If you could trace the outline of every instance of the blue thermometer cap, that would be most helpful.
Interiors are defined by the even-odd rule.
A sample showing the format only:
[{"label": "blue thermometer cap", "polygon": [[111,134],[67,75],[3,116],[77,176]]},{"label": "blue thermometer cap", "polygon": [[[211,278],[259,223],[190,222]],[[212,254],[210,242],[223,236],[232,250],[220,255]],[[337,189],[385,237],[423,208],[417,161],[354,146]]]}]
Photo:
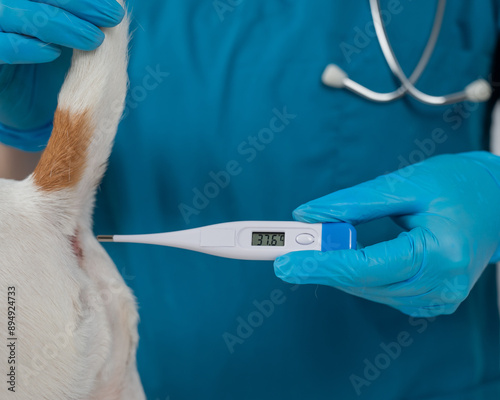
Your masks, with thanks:
[{"label": "blue thermometer cap", "polygon": [[357,245],[357,236],[355,228],[351,225],[346,223],[323,223],[322,228],[322,238],[321,251],[345,250],[348,249],[356,249]]}]

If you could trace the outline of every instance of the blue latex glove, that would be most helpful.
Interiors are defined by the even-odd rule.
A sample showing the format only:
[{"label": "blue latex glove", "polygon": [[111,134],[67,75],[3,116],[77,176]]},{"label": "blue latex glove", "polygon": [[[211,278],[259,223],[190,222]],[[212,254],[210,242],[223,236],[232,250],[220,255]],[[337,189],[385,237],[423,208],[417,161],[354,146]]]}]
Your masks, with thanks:
[{"label": "blue latex glove", "polygon": [[98,27],[109,27],[118,24],[124,15],[122,7],[114,0],[0,0],[0,142],[28,151],[40,150],[50,134],[52,117],[56,107],[58,93],[69,65],[71,49],[92,50],[98,47],[104,39],[104,35]]},{"label": "blue latex glove", "polygon": [[307,222],[347,222],[356,224],[387,216],[407,230],[395,239],[358,250],[337,251],[322,253],[306,251],[288,254],[275,260],[275,272],[278,277],[290,283],[328,285],[360,297],[389,305],[409,315],[425,317],[453,313],[467,296],[488,263],[500,260],[500,158],[484,151],[453,155],[438,156],[390,174],[326,196],[301,206],[293,212],[297,220]]}]

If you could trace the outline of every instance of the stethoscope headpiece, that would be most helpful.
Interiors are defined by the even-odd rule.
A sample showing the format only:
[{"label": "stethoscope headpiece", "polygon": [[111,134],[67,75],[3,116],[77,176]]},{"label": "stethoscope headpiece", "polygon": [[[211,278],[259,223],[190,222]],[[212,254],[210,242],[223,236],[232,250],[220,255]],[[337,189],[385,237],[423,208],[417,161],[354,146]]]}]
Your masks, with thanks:
[{"label": "stethoscope headpiece", "polygon": [[348,77],[347,73],[338,66],[334,64],[329,64],[324,71],[322,75],[322,82],[326,85],[335,88],[345,88],[345,82]]},{"label": "stethoscope headpiece", "polygon": [[391,71],[402,84],[399,88],[387,93],[381,93],[373,91],[349,78],[347,73],[337,65],[333,64],[328,65],[322,74],[322,82],[327,86],[340,89],[346,89],[362,97],[376,102],[387,103],[398,99],[407,94],[425,104],[440,106],[466,101],[475,102],[484,102],[489,100],[492,94],[492,88],[486,80],[480,79],[470,83],[464,90],[447,95],[437,96],[426,94],[415,87],[416,82],[423,72],[432,54],[441,30],[446,4],[446,0],[439,0],[433,27],[430,38],[419,62],[411,76],[407,77],[401,67],[387,36],[380,8],[380,0],[369,0],[376,32],[382,51]]},{"label": "stethoscope headpiece", "polygon": [[492,89],[490,84],[484,79],[478,79],[467,86],[464,91],[468,100],[472,102],[484,102],[489,100],[492,94]]}]

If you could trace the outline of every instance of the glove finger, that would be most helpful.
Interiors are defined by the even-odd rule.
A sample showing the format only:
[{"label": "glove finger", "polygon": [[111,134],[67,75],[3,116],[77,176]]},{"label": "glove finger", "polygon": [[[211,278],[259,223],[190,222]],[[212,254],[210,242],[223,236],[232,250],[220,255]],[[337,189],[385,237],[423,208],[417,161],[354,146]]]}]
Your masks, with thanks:
[{"label": "glove finger", "polygon": [[321,222],[346,222],[356,224],[387,216],[394,216],[415,213],[419,210],[418,190],[411,191],[397,189],[401,182],[407,181],[397,174],[390,174],[391,178],[383,176],[346,189],[341,190],[309,202],[297,208],[293,213],[294,218],[299,221],[314,223]]},{"label": "glove finger", "polygon": [[[44,4],[34,3],[30,1],[22,0],[13,1],[11,0],[2,0],[0,24],[0,30],[9,33],[16,33],[38,38],[41,41],[81,50],[92,50],[98,47],[104,39],[104,33],[97,27],[89,22],[83,20],[66,11],[59,8]],[[13,3],[9,8],[6,3]]]},{"label": "glove finger", "polygon": [[454,313],[457,309],[459,305],[453,304],[436,305],[438,304],[434,305],[419,307],[406,306],[404,307],[394,307],[403,313],[412,317],[419,318],[430,318],[442,315],[449,315]]},{"label": "glove finger", "polygon": [[[320,284],[335,287],[340,289],[349,288],[381,287],[409,280],[413,278],[418,278],[425,258],[426,251],[426,241],[430,240],[427,231],[421,228],[416,228],[410,232],[401,234],[398,238],[370,246],[360,250],[346,250],[326,252],[317,252],[303,251],[290,253],[276,259],[274,264],[276,276],[287,282],[297,284]],[[386,290],[386,298],[392,297],[390,292]],[[380,289],[384,294],[384,288]]]},{"label": "glove finger", "polygon": [[367,287],[365,288],[341,288],[341,290],[349,294],[374,302],[387,305],[413,317],[431,317],[440,315],[453,313],[456,309],[459,303],[449,301],[449,298],[441,299],[433,295],[429,296],[429,293],[417,294],[411,295],[412,287],[408,288],[408,296],[391,296],[381,288],[376,287],[374,288]]},{"label": "glove finger", "polygon": [[29,64],[50,62],[58,58],[61,53],[61,49],[56,46],[45,43],[37,39],[10,33],[0,33],[0,60],[0,64]]},{"label": "glove finger", "polygon": [[32,2],[43,3],[63,9],[82,19],[100,27],[111,27],[117,25],[122,19],[125,13],[124,9],[121,6],[116,0],[67,0],[63,1],[59,0],[31,0]]},{"label": "glove finger", "polygon": [[380,303],[389,304],[394,307],[422,307],[451,304],[456,304],[456,301],[452,301],[448,298],[441,298],[435,289],[427,291],[419,288],[417,289],[408,284],[406,287],[406,293],[402,291],[394,294],[394,292],[386,286],[377,287],[350,288],[345,291],[358,297],[364,298],[368,300]]}]

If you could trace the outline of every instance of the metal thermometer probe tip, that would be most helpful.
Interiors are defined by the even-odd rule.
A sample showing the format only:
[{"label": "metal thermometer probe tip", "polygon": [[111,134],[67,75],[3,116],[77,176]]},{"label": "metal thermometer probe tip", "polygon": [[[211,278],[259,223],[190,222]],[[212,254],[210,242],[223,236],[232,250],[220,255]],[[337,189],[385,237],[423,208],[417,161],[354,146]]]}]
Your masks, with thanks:
[{"label": "metal thermometer probe tip", "polygon": [[114,238],[113,235],[99,235],[98,237],[97,235],[97,240],[100,242],[114,242]]}]

